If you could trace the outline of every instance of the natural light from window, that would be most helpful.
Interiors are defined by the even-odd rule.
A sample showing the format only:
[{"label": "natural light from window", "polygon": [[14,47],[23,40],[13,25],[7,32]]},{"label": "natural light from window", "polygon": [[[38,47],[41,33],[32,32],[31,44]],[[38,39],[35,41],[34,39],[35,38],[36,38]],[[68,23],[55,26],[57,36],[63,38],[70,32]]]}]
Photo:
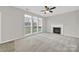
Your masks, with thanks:
[{"label": "natural light from window", "polygon": [[26,15],[24,15],[24,34],[26,35],[35,33],[42,32],[42,18],[34,16]]}]

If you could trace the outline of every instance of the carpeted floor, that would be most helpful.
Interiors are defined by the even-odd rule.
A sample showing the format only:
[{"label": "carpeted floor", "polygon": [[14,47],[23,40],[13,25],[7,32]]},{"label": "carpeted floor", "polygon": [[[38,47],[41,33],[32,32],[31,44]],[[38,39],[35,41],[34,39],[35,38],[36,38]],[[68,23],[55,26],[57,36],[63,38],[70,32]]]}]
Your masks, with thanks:
[{"label": "carpeted floor", "polygon": [[79,39],[77,38],[76,38],[65,36],[55,34],[47,33],[41,33],[39,34],[27,37],[21,40],[17,40],[15,41],[16,51],[25,52],[75,52],[79,51]]},{"label": "carpeted floor", "polygon": [[0,52],[11,52],[15,51],[15,46],[14,41],[10,41],[12,42],[3,43],[5,44],[0,44]]},{"label": "carpeted floor", "polygon": [[26,37],[26,38],[13,41],[2,44],[0,44],[0,52],[79,52],[79,39],[77,38],[65,36],[55,34],[47,33],[41,33],[33,35]]}]

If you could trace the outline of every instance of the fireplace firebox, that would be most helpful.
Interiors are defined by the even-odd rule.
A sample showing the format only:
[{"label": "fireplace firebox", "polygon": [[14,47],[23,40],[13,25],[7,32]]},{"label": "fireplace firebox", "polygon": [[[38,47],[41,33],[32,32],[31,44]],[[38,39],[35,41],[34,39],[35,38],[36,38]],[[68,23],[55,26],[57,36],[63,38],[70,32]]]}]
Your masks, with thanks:
[{"label": "fireplace firebox", "polygon": [[52,24],[51,27],[51,33],[53,33],[63,35],[63,33],[64,31],[63,32],[64,28],[63,24],[57,24],[59,25],[55,24]]},{"label": "fireplace firebox", "polygon": [[61,28],[59,27],[53,27],[53,33],[57,34],[61,34]]}]

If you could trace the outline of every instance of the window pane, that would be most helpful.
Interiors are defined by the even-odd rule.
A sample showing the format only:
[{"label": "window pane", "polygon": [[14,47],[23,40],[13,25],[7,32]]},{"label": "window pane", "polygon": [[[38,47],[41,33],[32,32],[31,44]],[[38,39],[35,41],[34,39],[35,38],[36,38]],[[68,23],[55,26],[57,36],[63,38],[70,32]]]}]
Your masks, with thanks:
[{"label": "window pane", "polygon": [[37,32],[37,24],[38,20],[37,17],[33,17],[32,24],[32,32]]},{"label": "window pane", "polygon": [[39,18],[38,23],[38,30],[39,32],[42,31],[42,18]]},{"label": "window pane", "polygon": [[29,34],[31,31],[30,32],[31,28],[32,27],[24,27],[24,32],[25,34]]},{"label": "window pane", "polygon": [[26,14],[24,21],[24,33],[27,34],[31,33],[31,16],[27,15]]}]

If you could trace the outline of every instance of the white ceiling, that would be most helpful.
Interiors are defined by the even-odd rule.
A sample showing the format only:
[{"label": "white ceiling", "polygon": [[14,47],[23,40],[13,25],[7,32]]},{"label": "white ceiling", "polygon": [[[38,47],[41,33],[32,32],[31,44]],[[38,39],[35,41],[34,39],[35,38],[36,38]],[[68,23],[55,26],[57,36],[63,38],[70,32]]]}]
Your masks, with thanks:
[{"label": "white ceiling", "polygon": [[[51,14],[47,14],[45,15],[41,13],[41,9],[42,10],[45,8],[42,6],[15,6],[18,8],[25,9],[23,10],[30,9],[28,11],[42,16],[45,17],[49,16],[56,15],[64,13],[73,11],[78,10],[79,10],[79,6],[56,6],[56,9],[52,10],[55,11]],[[50,5],[50,7],[51,7],[51,6]]]}]

